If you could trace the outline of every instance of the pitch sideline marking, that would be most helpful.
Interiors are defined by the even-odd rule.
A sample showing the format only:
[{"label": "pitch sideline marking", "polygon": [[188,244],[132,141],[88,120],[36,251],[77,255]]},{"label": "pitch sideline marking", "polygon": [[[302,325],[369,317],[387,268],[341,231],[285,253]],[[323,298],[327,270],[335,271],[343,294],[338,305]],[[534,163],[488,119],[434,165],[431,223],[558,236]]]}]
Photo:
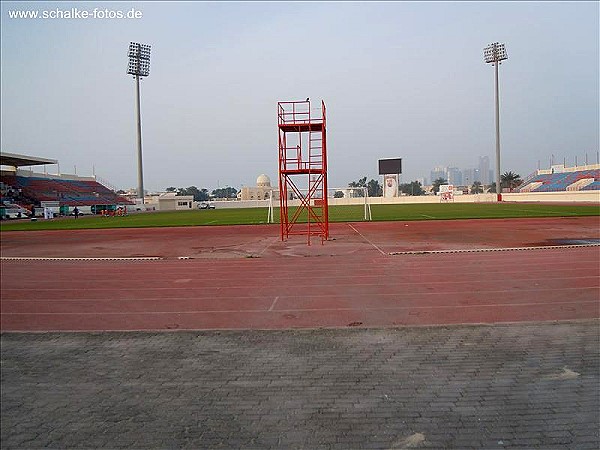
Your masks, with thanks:
[{"label": "pitch sideline marking", "polygon": [[386,255],[388,255],[376,245],[368,239],[355,228],[355,227],[348,223],[348,226],[352,229],[366,241],[381,253],[381,254]]}]

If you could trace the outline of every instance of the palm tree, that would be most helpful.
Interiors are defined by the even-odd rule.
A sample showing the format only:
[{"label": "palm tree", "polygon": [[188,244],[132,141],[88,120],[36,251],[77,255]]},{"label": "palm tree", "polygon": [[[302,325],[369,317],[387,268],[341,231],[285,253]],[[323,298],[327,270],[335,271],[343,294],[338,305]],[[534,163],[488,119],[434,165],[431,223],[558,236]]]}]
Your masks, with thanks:
[{"label": "palm tree", "polygon": [[501,175],[501,188],[508,188],[512,192],[513,189],[519,186],[522,182],[520,175],[509,171]]},{"label": "palm tree", "polygon": [[483,193],[483,189],[482,184],[480,181],[475,181],[471,187],[471,194],[476,194]]}]

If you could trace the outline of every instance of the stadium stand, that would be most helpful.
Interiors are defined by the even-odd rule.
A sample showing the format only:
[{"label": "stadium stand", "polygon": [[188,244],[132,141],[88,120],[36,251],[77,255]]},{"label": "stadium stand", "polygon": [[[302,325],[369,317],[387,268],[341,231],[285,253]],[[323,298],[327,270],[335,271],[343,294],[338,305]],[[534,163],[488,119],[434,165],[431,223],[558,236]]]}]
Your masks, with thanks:
[{"label": "stadium stand", "polygon": [[89,206],[101,204],[109,205],[124,204],[133,204],[130,200],[117,194],[96,181],[84,180],[77,180],[53,178],[45,178],[38,176],[27,177],[14,175],[2,175],[2,182],[11,187],[13,191],[19,192],[21,197],[35,204],[39,204],[45,201],[58,201],[61,205],[72,206]]},{"label": "stadium stand", "polygon": [[[22,217],[26,214],[31,215],[34,207],[37,216],[37,207],[51,208],[55,214],[67,215],[76,205],[81,213],[99,213],[103,211],[115,211],[121,206],[136,204],[126,197],[118,194],[112,189],[106,186],[106,182],[101,183],[97,177],[82,177],[75,175],[60,174],[52,175],[45,173],[35,173],[32,167],[58,164],[57,160],[21,154],[10,153],[2,151],[0,155],[0,186],[1,190],[0,205],[0,219]],[[28,166],[30,169],[21,169]]]},{"label": "stadium stand", "polygon": [[600,180],[599,180],[596,178],[593,182],[588,185],[581,188],[580,190],[600,190]]},{"label": "stadium stand", "polygon": [[[7,212],[15,210],[22,213],[29,211],[40,206],[52,208],[59,214],[69,214],[71,208],[77,206],[80,211],[84,210],[88,213],[97,213],[103,210],[117,210],[118,206],[134,205],[135,203],[126,197],[118,194],[94,176],[90,177],[82,177],[78,175],[37,173],[33,171],[33,166],[42,166],[58,164],[58,160],[5,152],[1,151],[0,156],[0,181],[1,195],[0,210],[2,218],[6,218]],[[20,167],[29,167],[28,171]]]},{"label": "stadium stand", "polygon": [[558,166],[550,170],[539,170],[536,175],[528,178],[527,182],[520,187],[519,192],[553,192],[568,191],[591,190],[600,190],[600,168],[586,168],[590,166],[567,168]]}]

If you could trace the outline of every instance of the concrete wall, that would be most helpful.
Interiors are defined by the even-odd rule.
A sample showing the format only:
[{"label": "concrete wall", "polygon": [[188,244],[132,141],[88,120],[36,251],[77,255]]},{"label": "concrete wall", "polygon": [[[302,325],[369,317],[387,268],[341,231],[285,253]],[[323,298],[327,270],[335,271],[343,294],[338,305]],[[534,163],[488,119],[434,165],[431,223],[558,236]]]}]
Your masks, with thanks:
[{"label": "concrete wall", "polygon": [[[502,199],[506,202],[589,202],[600,203],[600,191],[566,191],[564,192],[543,192],[537,193],[533,192],[517,193],[502,193]],[[413,203],[440,203],[440,196],[404,196],[393,199],[375,198],[369,198],[369,204],[375,204],[402,203],[400,204]],[[454,203],[468,203],[491,202],[496,202],[496,193],[487,193],[485,194],[463,195],[454,195]]]},{"label": "concrete wall", "polygon": [[510,193],[503,193],[502,196],[504,201],[511,202],[585,202],[600,203],[600,191],[566,191],[562,192],[540,192]]},{"label": "concrete wall", "polygon": [[574,172],[580,171],[595,170],[600,169],[600,164],[593,164],[576,166],[570,167],[566,167],[562,164],[553,165],[550,169],[541,169],[536,171],[537,175],[557,173]]},{"label": "concrete wall", "polygon": [[[429,203],[441,203],[440,196],[427,195],[429,196],[404,196],[392,198],[376,197],[370,197],[368,201],[370,205],[379,204],[406,204]],[[491,202],[495,201],[497,195],[493,194],[480,194],[476,195],[454,195],[454,203],[468,203]],[[361,200],[358,202],[353,203],[355,204],[364,204],[364,199],[350,199],[353,200]],[[330,202],[330,205],[336,203]]]},{"label": "concrete wall", "polygon": [[[574,191],[570,192],[514,193],[502,193],[503,201],[510,202],[583,202],[600,203],[600,191]],[[429,203],[440,203],[440,196],[402,196],[397,198],[370,197],[368,200],[370,205],[383,204],[406,204]],[[218,201],[212,202],[217,209],[226,208],[250,208],[255,207],[268,208],[269,204],[269,200],[241,201]],[[460,195],[454,195],[454,203],[471,203],[496,202],[496,194],[488,194]],[[329,206],[342,205],[364,205],[364,198],[329,198]],[[300,203],[297,201],[289,201],[288,206],[295,206]],[[279,207],[279,201],[273,201],[273,207]]]},{"label": "concrete wall", "polygon": [[[256,208],[254,207],[268,208],[269,204],[269,200],[233,200],[231,201],[211,201],[210,203],[214,205],[216,209],[237,208]],[[273,201],[273,207],[279,207],[279,201]]]},{"label": "concrete wall", "polygon": [[95,177],[78,176],[73,174],[54,174],[33,172],[33,170],[16,169],[15,176],[26,177],[34,177],[52,179],[58,180],[83,181],[96,181]]}]

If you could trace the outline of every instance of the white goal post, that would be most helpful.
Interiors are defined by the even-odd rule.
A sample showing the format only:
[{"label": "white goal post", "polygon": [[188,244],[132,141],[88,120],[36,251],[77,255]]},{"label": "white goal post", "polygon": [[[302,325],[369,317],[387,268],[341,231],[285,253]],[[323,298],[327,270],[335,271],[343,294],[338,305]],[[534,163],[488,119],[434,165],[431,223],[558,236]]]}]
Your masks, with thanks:
[{"label": "white goal post", "polygon": [[[330,209],[337,206],[362,205],[362,218],[356,218],[360,220],[368,221],[372,220],[370,203],[368,193],[368,188],[364,187],[344,187],[340,188],[327,188],[328,205]],[[270,192],[268,206],[267,223],[274,223],[273,208],[279,206],[279,198],[280,193],[279,189],[275,189]],[[298,206],[302,203],[300,199],[293,197],[298,194],[295,193],[288,201],[288,206]],[[308,189],[297,189],[305,197],[308,193]]]}]

